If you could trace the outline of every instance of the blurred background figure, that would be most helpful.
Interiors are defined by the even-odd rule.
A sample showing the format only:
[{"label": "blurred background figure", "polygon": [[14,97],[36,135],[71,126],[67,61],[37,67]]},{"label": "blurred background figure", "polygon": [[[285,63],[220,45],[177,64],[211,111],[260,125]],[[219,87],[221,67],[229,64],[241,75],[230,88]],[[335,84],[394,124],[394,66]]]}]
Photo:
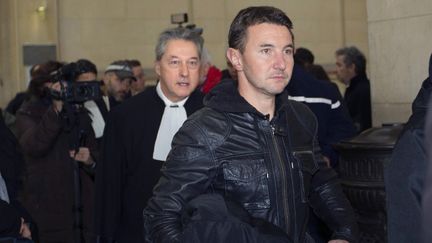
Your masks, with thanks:
[{"label": "blurred background figure", "polygon": [[128,60],[129,64],[132,69],[133,74],[135,78],[135,79],[131,81],[130,90],[132,96],[133,96],[141,92],[145,89],[145,76],[143,68],[138,60],[134,59],[130,60]]},{"label": "blurred background figure", "polygon": [[349,113],[353,121],[357,131],[359,133],[371,127],[372,126],[371,105],[371,99],[370,84],[366,72],[366,59],[363,53],[355,47],[351,46],[342,48],[336,51],[336,71],[339,80],[347,86],[344,97]]},{"label": "blurred background figure", "polygon": [[313,75],[316,79],[330,81],[330,79],[327,74],[325,70],[321,65],[313,63],[315,58],[312,52],[308,49],[301,47],[297,48],[294,55],[295,64],[298,65],[302,66],[307,72]]},{"label": "blurred background figure", "polygon": [[220,69],[219,69],[211,63],[211,57],[207,49],[208,48],[203,48],[203,51],[201,57],[201,76],[200,81],[201,85],[200,90],[205,94],[206,94],[221,81],[222,75],[222,73]]},{"label": "blurred background figure", "polygon": [[[7,127],[15,134],[16,134],[15,122],[16,122],[16,113],[19,109],[24,101],[28,98],[28,94],[27,90],[22,92],[18,92],[14,98],[7,104],[6,108],[3,112],[4,121]],[[45,69],[41,68],[42,64],[36,64],[31,67],[30,72],[30,77],[31,79],[35,79],[35,78],[43,75],[47,75]]]}]

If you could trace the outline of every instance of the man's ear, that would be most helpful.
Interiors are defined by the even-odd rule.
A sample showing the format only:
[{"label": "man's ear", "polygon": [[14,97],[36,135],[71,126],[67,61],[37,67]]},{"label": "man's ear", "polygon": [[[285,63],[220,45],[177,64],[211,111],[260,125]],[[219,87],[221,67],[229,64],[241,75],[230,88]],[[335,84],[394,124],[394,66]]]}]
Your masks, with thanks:
[{"label": "man's ear", "polygon": [[109,72],[107,73],[105,73],[103,77],[103,82],[105,86],[107,86],[111,77],[110,78],[111,73]]},{"label": "man's ear", "polygon": [[240,71],[244,70],[243,69],[242,61],[241,58],[241,54],[239,50],[232,48],[228,48],[226,54],[227,58],[231,63],[235,70]]},{"label": "man's ear", "polygon": [[155,61],[154,64],[155,71],[160,78],[160,72],[161,74],[160,69],[160,61]]}]

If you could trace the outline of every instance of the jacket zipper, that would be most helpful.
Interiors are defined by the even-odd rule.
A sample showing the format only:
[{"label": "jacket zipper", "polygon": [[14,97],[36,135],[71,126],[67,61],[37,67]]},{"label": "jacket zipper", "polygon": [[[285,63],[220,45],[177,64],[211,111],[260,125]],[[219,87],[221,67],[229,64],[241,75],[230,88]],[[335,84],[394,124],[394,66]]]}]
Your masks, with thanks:
[{"label": "jacket zipper", "polygon": [[[272,136],[272,138],[276,152],[278,160],[280,164],[282,176],[282,192],[283,200],[284,214],[284,218],[286,230],[287,233],[290,232],[289,215],[288,201],[287,190],[287,178],[285,169],[286,169],[281,156],[277,141],[276,142],[275,132],[275,128],[273,124],[271,124]],[[291,167],[293,166],[291,162],[290,163]]]}]

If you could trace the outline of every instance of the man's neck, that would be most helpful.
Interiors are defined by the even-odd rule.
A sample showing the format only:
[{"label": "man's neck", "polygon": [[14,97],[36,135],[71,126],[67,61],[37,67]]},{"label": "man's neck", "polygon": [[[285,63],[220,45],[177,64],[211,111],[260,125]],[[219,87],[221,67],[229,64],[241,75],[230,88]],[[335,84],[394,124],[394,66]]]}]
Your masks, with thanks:
[{"label": "man's neck", "polygon": [[250,104],[257,110],[264,115],[269,115],[269,121],[273,118],[275,110],[275,100],[276,100],[275,96],[268,95],[258,92],[251,92],[256,90],[252,88],[252,90],[250,85],[246,85],[247,87],[244,86],[239,83],[239,85],[238,89],[241,96]]}]

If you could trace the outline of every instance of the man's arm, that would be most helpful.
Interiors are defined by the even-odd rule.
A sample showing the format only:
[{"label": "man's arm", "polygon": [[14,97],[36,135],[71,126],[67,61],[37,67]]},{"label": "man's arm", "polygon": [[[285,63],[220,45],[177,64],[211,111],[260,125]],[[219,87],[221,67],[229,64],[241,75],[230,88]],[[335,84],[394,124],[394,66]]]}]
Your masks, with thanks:
[{"label": "man's arm", "polygon": [[33,117],[23,112],[18,112],[17,117],[16,125],[18,133],[19,141],[25,154],[36,157],[43,156],[47,154],[50,150],[57,139],[58,134],[61,130],[61,124],[60,119],[58,115],[55,110],[54,106],[50,106],[43,116],[40,122],[36,122]]},{"label": "man's arm", "polygon": [[[311,187],[309,197],[309,204],[314,210],[315,214],[319,216],[333,232],[332,240],[346,240],[349,242],[357,242],[358,232],[358,226],[355,218],[355,214],[339,183],[337,174],[333,169],[326,166],[322,162],[318,162],[319,168],[317,172],[313,175],[310,183]],[[315,136],[313,150],[315,157],[318,161],[321,157],[320,149]]]},{"label": "man's arm", "polygon": [[173,147],[162,169],[162,176],[153,191],[153,195],[144,211],[144,221],[147,239],[153,242],[181,242],[182,234],[181,214],[186,203],[197,196],[206,192],[215,173],[214,155],[207,140],[208,138],[200,128],[192,121],[187,121],[175,136],[173,142]]},{"label": "man's arm", "polygon": [[356,221],[354,212],[350,204],[342,190],[341,186],[337,178],[336,172],[333,169],[321,167],[314,175],[311,182],[311,189],[309,201],[314,211],[327,225],[333,232],[332,239],[346,240],[350,242],[356,242],[358,235],[358,227]]}]

